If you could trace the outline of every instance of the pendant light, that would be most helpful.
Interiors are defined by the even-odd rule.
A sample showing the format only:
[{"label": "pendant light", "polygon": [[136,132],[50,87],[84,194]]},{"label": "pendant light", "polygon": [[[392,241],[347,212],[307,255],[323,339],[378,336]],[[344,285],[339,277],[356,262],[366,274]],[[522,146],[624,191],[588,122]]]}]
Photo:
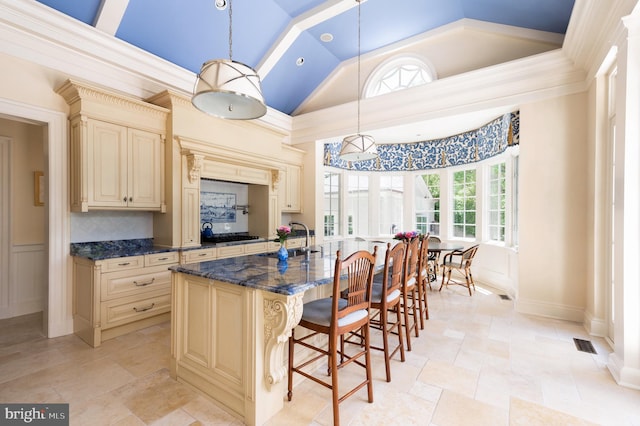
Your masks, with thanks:
[{"label": "pendant light", "polygon": [[262,117],[266,112],[266,107],[262,93],[260,78],[256,71],[248,66],[232,59],[232,0],[227,0],[229,12],[229,59],[221,59],[211,60],[204,63],[194,85],[194,93],[191,101],[194,106],[201,111],[211,115],[225,119],[240,120],[247,120]]},{"label": "pendant light", "polygon": [[349,161],[361,161],[374,159],[378,156],[375,142],[373,137],[369,135],[364,135],[360,134],[360,70],[361,66],[360,62],[361,48],[360,22],[361,18],[361,12],[360,8],[362,0],[356,0],[358,3],[358,48],[357,87],[357,134],[348,136],[343,139],[339,156],[342,160]]}]

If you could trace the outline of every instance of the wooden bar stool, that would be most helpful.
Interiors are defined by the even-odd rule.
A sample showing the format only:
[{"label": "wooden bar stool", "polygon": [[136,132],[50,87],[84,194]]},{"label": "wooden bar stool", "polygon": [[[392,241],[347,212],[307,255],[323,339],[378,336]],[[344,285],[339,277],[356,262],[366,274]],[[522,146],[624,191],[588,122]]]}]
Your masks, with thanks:
[{"label": "wooden bar stool", "polygon": [[[371,297],[375,262],[377,251],[377,245],[372,254],[365,250],[355,252],[343,260],[338,250],[333,280],[333,297],[315,300],[303,305],[303,313],[299,326],[309,329],[311,333],[299,339],[295,337],[295,328],[289,339],[288,401],[292,400],[293,372],[298,373],[307,378],[332,390],[333,419],[334,425],[339,426],[339,403],[367,385],[368,402],[373,402],[373,389],[370,353],[370,333]],[[338,380],[338,369],[352,363],[364,368],[366,377],[363,381],[341,396],[339,395]],[[345,335],[360,329],[363,337],[363,344],[355,354],[346,354],[342,345],[338,348]],[[303,369],[323,357],[328,357],[329,371],[331,383],[313,375],[313,372]],[[298,344],[319,353],[298,365],[294,363],[294,348]],[[319,334],[328,335],[328,348],[320,347],[314,344]],[[341,291],[341,281],[346,282],[346,289]]]},{"label": "wooden bar stool", "polygon": [[401,293],[401,307],[404,320],[403,325],[405,329],[406,342],[407,344],[406,349],[411,352],[411,331],[414,330],[415,337],[419,337],[419,301],[417,291],[417,277],[419,250],[419,238],[415,237],[407,243],[407,250],[405,256],[406,257],[404,278]]},{"label": "wooden bar stool", "polygon": [[429,279],[429,267],[428,248],[429,234],[420,239],[417,271],[417,287],[419,304],[420,324],[420,328],[424,330],[425,320],[429,319],[427,292],[427,286],[430,286]]},{"label": "wooden bar stool", "polygon": [[[370,327],[382,331],[382,346],[369,345],[371,349],[379,350],[384,352],[386,376],[387,383],[391,381],[390,360],[399,352],[401,361],[405,362],[404,342],[400,304],[401,298],[401,290],[406,259],[405,255],[407,243],[399,242],[392,248],[390,243],[387,244],[384,267],[382,272],[374,275],[372,294]],[[345,343],[352,343],[362,345],[363,337],[360,333],[355,332],[345,339]],[[398,335],[398,342],[393,349],[388,337]],[[391,313],[391,321],[389,318]]]}]

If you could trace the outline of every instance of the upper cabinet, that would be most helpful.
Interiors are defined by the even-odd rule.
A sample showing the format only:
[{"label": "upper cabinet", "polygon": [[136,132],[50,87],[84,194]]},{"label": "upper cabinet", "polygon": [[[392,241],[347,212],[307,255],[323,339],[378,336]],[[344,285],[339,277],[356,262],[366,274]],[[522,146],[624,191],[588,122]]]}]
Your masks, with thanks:
[{"label": "upper cabinet", "polygon": [[301,200],[302,188],[301,180],[302,176],[302,167],[295,165],[286,165],[279,187],[280,208],[282,212],[298,213],[302,213],[302,204]]},{"label": "upper cabinet", "polygon": [[[146,210],[161,210],[163,202],[161,195],[162,166],[162,141],[160,135],[145,131],[90,119],[86,121],[88,126],[87,155],[87,208],[128,208]],[[82,141],[74,141],[74,150],[81,150]],[[77,167],[78,163],[71,166]]]},{"label": "upper cabinet", "polygon": [[164,190],[165,148],[166,109],[134,99],[111,93],[95,87],[69,81],[58,90],[70,106],[70,148],[71,210],[83,212],[91,210],[123,210],[166,211]]}]

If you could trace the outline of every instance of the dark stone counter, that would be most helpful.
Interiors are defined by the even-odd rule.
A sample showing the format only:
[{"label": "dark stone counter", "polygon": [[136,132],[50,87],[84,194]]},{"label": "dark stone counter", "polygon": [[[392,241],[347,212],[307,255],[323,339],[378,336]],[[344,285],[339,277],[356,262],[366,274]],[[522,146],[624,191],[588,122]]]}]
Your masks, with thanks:
[{"label": "dark stone counter", "polygon": [[173,271],[238,285],[285,295],[292,295],[300,293],[317,286],[332,283],[337,250],[341,250],[341,257],[345,257],[358,250],[363,250],[373,251],[373,246],[378,246],[377,269],[383,268],[386,243],[348,240],[328,243],[311,247],[312,253],[290,257],[286,263],[279,262],[275,256],[268,254],[263,254],[244,256],[169,267]]},{"label": "dark stone counter", "polygon": [[113,258],[143,255],[165,252],[177,251],[180,249],[158,246],[154,246],[153,239],[147,239],[118,240],[110,241],[91,242],[81,243],[71,243],[70,254],[74,256],[86,258],[92,260],[101,260]]}]

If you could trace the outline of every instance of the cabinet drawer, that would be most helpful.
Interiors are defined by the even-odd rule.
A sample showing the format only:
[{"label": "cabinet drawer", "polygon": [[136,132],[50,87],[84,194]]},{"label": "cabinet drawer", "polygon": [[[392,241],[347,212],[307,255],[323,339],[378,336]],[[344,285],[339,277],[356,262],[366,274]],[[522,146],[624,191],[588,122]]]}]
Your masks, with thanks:
[{"label": "cabinet drawer", "polygon": [[240,245],[227,246],[218,248],[217,250],[218,254],[218,258],[225,258],[232,257],[241,256],[245,254],[245,249],[244,245],[240,244]]},{"label": "cabinet drawer", "polygon": [[299,248],[304,246],[305,239],[303,238],[294,238],[287,240],[286,244],[287,248]]},{"label": "cabinet drawer", "polygon": [[116,258],[111,259],[103,260],[101,269],[103,273],[108,272],[127,270],[144,267],[144,256],[132,256],[128,257]]},{"label": "cabinet drawer", "polygon": [[262,243],[258,243],[248,244],[245,245],[245,254],[252,254],[263,253],[267,251],[268,242],[262,242]]},{"label": "cabinet drawer", "polygon": [[216,258],[216,248],[206,248],[208,249],[189,250],[183,252],[183,263],[191,263],[204,261],[215,260]]},{"label": "cabinet drawer", "polygon": [[104,301],[126,296],[131,296],[138,295],[161,289],[169,291],[171,284],[171,272],[163,266],[152,268],[146,268],[134,274],[127,272],[115,272],[102,275],[101,284],[101,300]]},{"label": "cabinet drawer", "polygon": [[145,266],[153,266],[162,265],[177,264],[179,260],[178,252],[163,252],[161,253],[157,253],[145,255]]},{"label": "cabinet drawer", "polygon": [[126,298],[118,299],[101,303],[101,310],[102,330],[157,315],[171,310],[171,297],[170,293],[164,294],[159,293],[150,297],[142,299],[130,298]]}]

